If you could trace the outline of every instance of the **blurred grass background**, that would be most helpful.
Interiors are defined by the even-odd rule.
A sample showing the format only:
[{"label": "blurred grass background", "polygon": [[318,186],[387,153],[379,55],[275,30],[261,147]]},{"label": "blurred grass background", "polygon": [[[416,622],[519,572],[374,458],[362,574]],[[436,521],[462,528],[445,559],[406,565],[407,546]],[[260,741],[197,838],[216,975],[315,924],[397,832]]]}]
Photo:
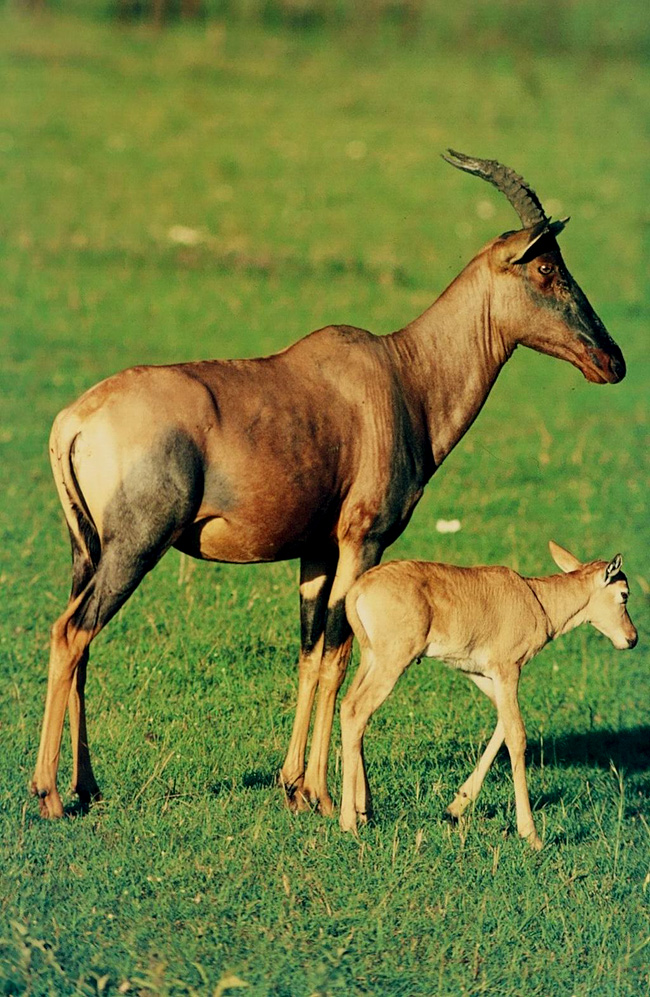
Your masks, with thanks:
[{"label": "blurred grass background", "polygon": [[[413,4],[267,2],[140,5],[56,1],[6,5],[0,14],[0,366],[1,528],[0,599],[0,978],[5,994],[223,994],[233,973],[257,997],[328,995],[638,995],[648,992],[648,615],[647,426],[648,370],[647,185],[648,31],[644,8],[635,2]],[[548,848],[533,857],[514,836],[514,804],[507,758],[501,758],[467,824],[453,830],[441,815],[492,730],[491,709],[459,679],[432,663],[409,671],[371,725],[367,750],[378,818],[356,844],[319,816],[290,817],[272,784],[289,738],[296,688],[298,609],[295,563],[248,567],[199,565],[171,551],[92,647],[88,691],[91,746],[106,801],[87,817],[43,825],[25,791],[35,759],[45,689],[48,628],[65,603],[69,582],[69,548],[47,461],[47,435],[55,412],[100,377],[130,364],[267,353],[328,322],[349,322],[386,334],[423,310],[485,241],[517,223],[505,199],[487,185],[450,169],[437,155],[448,146],[507,162],[528,177],[551,214],[573,216],[561,240],[568,265],[625,353],[630,373],[616,388],[595,388],[567,365],[520,350],[505,370],[478,421],[429,486],[410,526],[388,556],[422,556],[464,563],[503,562],[531,574],[554,570],[545,547],[551,536],[586,558],[624,553],[641,642],[625,655],[585,627],[552,646],[530,666],[521,690],[530,741],[530,790]],[[461,532],[441,537],[432,527],[438,517],[461,519]],[[61,784],[69,777],[69,752],[64,744]],[[338,755],[333,752],[332,783],[338,793]]]},{"label": "blurred grass background", "polygon": [[301,33],[331,31],[338,37],[347,29],[361,29],[366,39],[368,32],[397,29],[405,39],[427,36],[437,44],[486,44],[493,47],[503,45],[540,52],[584,51],[588,47],[595,53],[622,56],[648,56],[649,31],[646,5],[640,0],[628,0],[622,3],[603,3],[599,0],[549,0],[543,7],[531,0],[502,0],[451,5],[439,0],[13,0],[14,4],[33,11],[51,10],[103,21],[116,19],[126,23],[152,24],[159,27],[185,23],[207,23],[254,24],[273,29],[284,28]]}]

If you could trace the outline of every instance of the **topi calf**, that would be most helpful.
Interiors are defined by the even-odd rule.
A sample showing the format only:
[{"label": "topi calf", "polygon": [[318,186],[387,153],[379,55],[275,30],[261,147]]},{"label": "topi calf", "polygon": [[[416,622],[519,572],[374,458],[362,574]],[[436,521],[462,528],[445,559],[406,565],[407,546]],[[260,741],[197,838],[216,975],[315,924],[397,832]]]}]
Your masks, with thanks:
[{"label": "topi calf", "polygon": [[609,562],[597,560],[582,565],[572,554],[550,540],[551,556],[565,574],[529,579],[506,567],[463,567],[420,561],[394,561],[370,570],[352,586],[346,600],[347,617],[361,647],[361,664],[341,707],[343,785],[340,824],[343,830],[356,831],[357,816],[365,820],[371,805],[362,749],[363,735],[370,716],[388,696],[403,671],[416,659],[432,656],[465,673],[495,705],[498,717],[496,727],[474,771],[459,789],[447,812],[458,819],[479,793],[486,774],[504,740],[510,755],[514,782],[518,833],[535,849],[543,847],[532,818],[525,771],[525,730],[518,702],[518,684],[522,667],[550,641],[587,621],[610,639],[616,649],[634,648],[638,634],[626,610],[628,587],[620,553]]}]

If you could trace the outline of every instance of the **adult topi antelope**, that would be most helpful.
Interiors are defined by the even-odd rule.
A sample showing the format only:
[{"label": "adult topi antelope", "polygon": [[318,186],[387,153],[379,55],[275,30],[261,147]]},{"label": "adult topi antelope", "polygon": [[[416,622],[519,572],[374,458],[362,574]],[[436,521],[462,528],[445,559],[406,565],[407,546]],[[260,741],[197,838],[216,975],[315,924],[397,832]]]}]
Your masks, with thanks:
[{"label": "adult topi antelope", "polygon": [[620,553],[610,561],[595,561],[582,565],[575,556],[550,540],[550,554],[565,574],[529,579],[506,567],[464,567],[420,561],[393,561],[371,569],[351,587],[346,600],[347,615],[361,648],[361,664],[341,707],[343,782],[340,822],[342,829],[355,831],[358,815],[364,820],[370,808],[370,796],[362,751],[363,735],[370,716],[388,696],[400,676],[412,661],[424,657],[436,657],[467,675],[497,708],[496,728],[474,771],[459,790],[447,811],[457,819],[478,796],[486,774],[504,740],[510,755],[514,782],[518,833],[535,849],[542,848],[532,817],[525,775],[525,730],[517,698],[520,671],[548,642],[587,621],[610,639],[616,649],[629,649],[637,644],[637,632],[626,610],[628,587]]},{"label": "adult topi antelope", "polygon": [[[380,337],[348,325],[322,328],[274,356],[248,360],[218,360],[128,369],[94,386],[55,419],[50,444],[53,472],[71,536],[73,562],[71,599],[52,629],[48,687],[40,748],[32,786],[45,817],[63,814],[56,779],[65,711],[68,706],[73,748],[73,788],[84,803],[99,795],[87,744],[84,693],[89,644],[171,546],[200,559],[244,563],[300,558],[301,641],[297,709],[281,779],[289,801],[298,808],[317,801],[323,813],[333,812],[327,788],[327,764],[335,698],[345,673],[352,640],[343,602],[351,585],[404,530],[428,480],[474,421],[505,362],[519,343],[571,362],[593,383],[619,382],[626,372],[623,356],[564,265],[556,239],[567,220],[551,222],[533,191],[509,167],[451,152],[447,161],[494,184],[517,210],[523,226],[488,243],[426,312],[395,333]],[[309,759],[304,769],[308,729],[317,687],[318,693]]]}]

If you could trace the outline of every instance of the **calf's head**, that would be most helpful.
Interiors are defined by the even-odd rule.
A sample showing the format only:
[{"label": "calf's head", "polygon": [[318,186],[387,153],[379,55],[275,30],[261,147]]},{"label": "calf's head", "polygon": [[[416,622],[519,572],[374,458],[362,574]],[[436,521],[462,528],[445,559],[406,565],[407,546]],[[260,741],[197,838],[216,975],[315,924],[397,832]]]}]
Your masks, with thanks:
[{"label": "calf's head", "polygon": [[638,641],[638,633],[628,614],[627,603],[629,592],[628,581],[622,570],[622,557],[619,553],[609,562],[597,560],[584,565],[570,552],[551,541],[549,547],[554,561],[565,573],[580,572],[584,575],[586,605],[581,615],[585,621],[589,622],[600,632],[610,639],[616,649],[632,649]]}]

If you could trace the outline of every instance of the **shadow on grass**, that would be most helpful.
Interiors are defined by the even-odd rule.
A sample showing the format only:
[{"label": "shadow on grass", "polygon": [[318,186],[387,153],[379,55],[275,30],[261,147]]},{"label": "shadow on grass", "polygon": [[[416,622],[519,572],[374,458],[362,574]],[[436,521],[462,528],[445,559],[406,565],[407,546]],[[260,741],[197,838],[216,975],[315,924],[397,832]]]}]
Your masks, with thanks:
[{"label": "shadow on grass", "polygon": [[278,787],[278,777],[279,765],[276,766],[270,770],[255,770],[245,773],[242,778],[242,783],[245,787],[257,789]]},{"label": "shadow on grass", "polygon": [[[620,730],[594,730],[583,732],[573,732],[545,738],[543,744],[529,736],[526,752],[526,764],[535,767],[569,767],[582,765],[586,767],[608,769],[612,766],[627,773],[642,773],[650,770],[650,726],[638,726]],[[432,779],[444,771],[458,771],[462,780],[466,777],[464,765],[460,765],[459,759],[466,759],[468,743],[459,740],[442,744],[431,743],[431,753],[422,750],[421,775]],[[503,764],[509,767],[507,751],[503,745],[495,763],[496,768]]]},{"label": "shadow on grass", "polygon": [[[545,741],[543,748],[543,762],[545,766],[563,766],[582,765],[609,769],[612,764],[619,770],[627,772],[643,772],[650,769],[650,726],[639,726],[618,731],[608,730],[568,733]],[[530,743],[526,754],[530,763],[537,766],[542,764],[542,750],[539,743]]]},{"label": "shadow on grass", "polygon": [[[650,771],[650,726],[639,726],[618,731],[608,730],[568,733],[545,741],[543,748],[543,764],[547,767],[555,766],[564,767],[579,765],[609,769],[612,764],[618,769],[628,773]],[[240,784],[247,788],[267,790],[276,786],[279,763],[270,769],[256,769],[244,773]],[[430,763],[424,759],[422,777],[438,775],[446,760],[433,744]],[[538,767],[542,764],[542,750],[539,743],[529,743],[527,750],[527,764]],[[219,781],[211,786],[211,792],[215,795],[234,789],[233,779]],[[461,745],[457,744],[448,754],[449,764],[456,764]],[[507,765],[507,753],[505,747],[500,752],[500,760]]]},{"label": "shadow on grass", "polygon": [[277,766],[268,770],[254,770],[244,773],[240,781],[231,779],[219,780],[213,783],[210,787],[210,793],[216,797],[224,793],[229,793],[241,786],[254,789],[265,789],[274,788],[278,786],[277,775],[279,768],[279,763]]}]

